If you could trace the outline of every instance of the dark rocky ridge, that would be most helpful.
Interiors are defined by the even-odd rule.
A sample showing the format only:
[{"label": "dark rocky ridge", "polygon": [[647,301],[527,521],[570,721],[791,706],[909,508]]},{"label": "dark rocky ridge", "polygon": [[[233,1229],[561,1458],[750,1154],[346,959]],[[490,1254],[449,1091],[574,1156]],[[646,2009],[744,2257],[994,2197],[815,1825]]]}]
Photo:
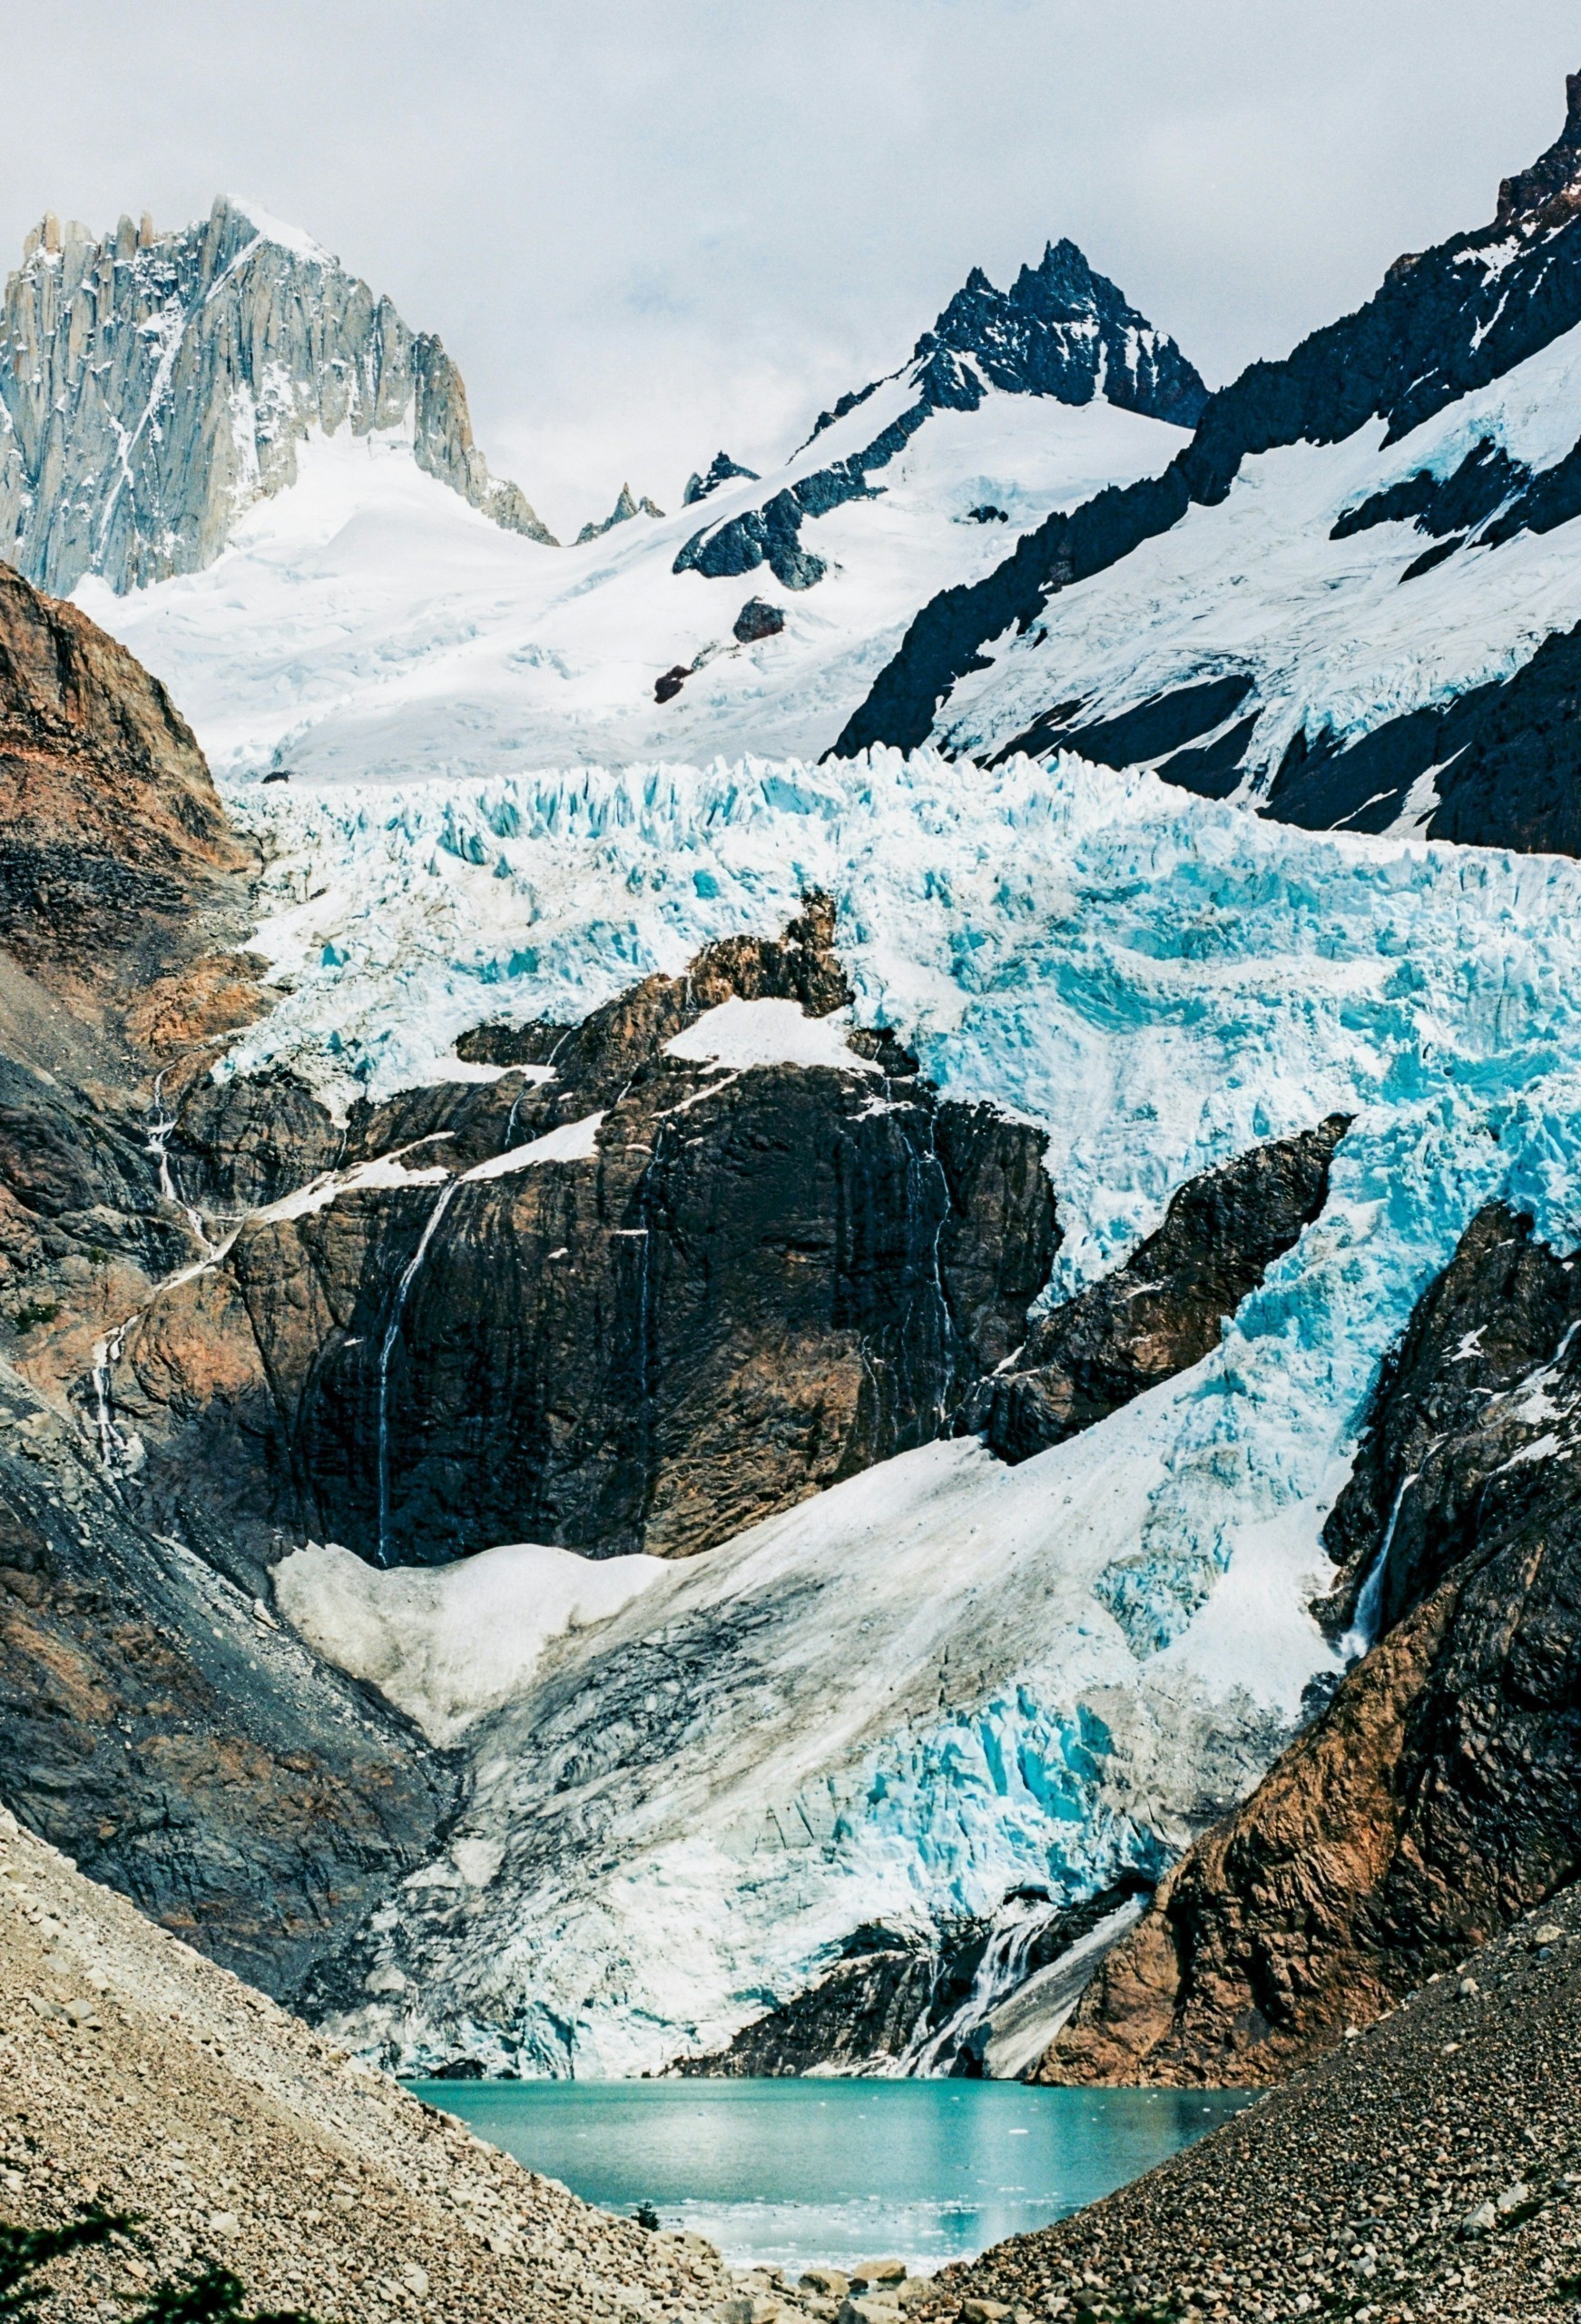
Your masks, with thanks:
[{"label": "dark rocky ridge", "polygon": [[[999,291],[977,268],[912,350],[911,378],[918,397],[861,450],[811,474],[777,494],[761,507],[692,536],[676,556],[673,571],[696,571],[710,578],[740,576],[766,563],[784,586],[799,591],[817,585],[828,567],[800,539],[802,521],[882,490],[868,479],[896,458],[936,410],[977,410],[988,390],[1048,396],[1079,407],[1101,393],[1118,406],[1184,427],[1197,420],[1208,396],[1200,376],[1171,339],[1154,330],[1108,279],[1095,272],[1075,243],[1050,243],[1037,270],[1024,267],[1008,294]],[[867,400],[883,382],[875,382],[821,414],[809,442]]]},{"label": "dark rocky ridge", "polygon": [[1099,1422],[1152,1386],[1198,1362],[1216,1344],[1223,1324],[1261,1283],[1268,1266],[1293,1245],[1327,1200],[1330,1162],[1350,1118],[1337,1115],[1295,1137],[1256,1148],[1188,1183],[1172,1198],[1163,1226],[1119,1268],[1035,1321],[1011,1367],[982,1382],[963,1409],[957,1426],[981,1432],[995,1451],[1010,1462],[1024,1460]]},{"label": "dark rocky ridge", "polygon": [[171,1929],[278,1998],[294,1995],[312,1966],[436,1844],[457,1789],[457,1769],[380,1699],[325,1666],[191,1551],[137,1525],[68,1424],[0,1365],[0,1796],[21,1821]]},{"label": "dark rocky ridge", "polygon": [[[1559,139],[1527,173],[1505,182],[1494,223],[1397,261],[1370,302],[1308,338],[1282,362],[1259,362],[1207,400],[1192,439],[1162,477],[1107,491],[1026,534],[1007,560],[980,582],[943,592],[918,613],[899,651],[832,748],[840,756],[882,743],[908,750],[924,744],[957,679],[983,665],[983,648],[1013,627],[1025,634],[1059,592],[1104,570],[1185,517],[1192,506],[1222,502],[1246,457],[1294,442],[1335,443],[1378,417],[1390,443],[1462,395],[1496,379],[1581,321],[1581,74],[1567,83],[1567,120]],[[1430,834],[1530,846],[1556,844],[1541,811],[1508,779],[1495,794],[1488,785],[1429,826]],[[1494,527],[1541,528],[1574,514],[1573,461],[1502,498]],[[1250,730],[1204,764],[1178,764],[1175,779],[1219,796],[1233,788]],[[1043,750],[1081,705],[1054,704],[1018,743]],[[1459,498],[1484,510],[1496,478],[1471,467],[1455,487]],[[1510,240],[1517,246],[1507,265],[1490,268],[1479,261]],[[1285,812],[1276,783],[1268,809]],[[1358,777],[1352,808],[1370,796]]]},{"label": "dark rocky ridge", "polygon": [[692,472],[682,493],[682,506],[691,506],[708,497],[722,485],[733,479],[758,480],[757,473],[739,464],[722,449],[717,452],[706,471],[701,474]]},{"label": "dark rocky ridge", "polygon": [[[841,1477],[945,1431],[964,1393],[1017,1343],[1057,1239],[1039,1135],[990,1109],[939,1099],[892,1039],[858,1035],[849,1070],[770,1065],[727,1072],[667,1056],[664,1044],[725,998],[790,1000],[818,1016],[848,1000],[827,904],[816,898],[782,942],[733,939],[705,952],[684,979],[653,977],[553,1041],[554,1079],[421,1089],[352,1120],[341,1167],[407,1148],[444,1180],[355,1189],[299,1216],[245,1222],[222,1262],[158,1299],[127,1333],[112,1382],[115,1422],[149,1450],[134,1490],[161,1524],[199,1509],[249,1561],[266,1559],[275,1530],[340,1540],[375,1558],[436,1561],[506,1540],[554,1541],[596,1554],[698,1550]],[[202,1091],[179,1156],[190,1195],[205,1169],[203,1201],[239,1179],[215,1098]],[[466,1169],[600,1113],[589,1154],[467,1182]],[[265,1160],[254,1139],[249,1166],[260,1187]]]},{"label": "dark rocky ridge", "polygon": [[936,408],[977,409],[987,387],[1013,393],[1045,395],[1078,406],[1101,394],[1115,406],[1187,428],[1195,425],[1209,398],[1204,382],[1173,340],[1157,331],[1110,280],[1096,272],[1074,241],[1049,242],[1036,270],[1024,265],[1008,292],[1000,292],[977,267],[913,350],[922,396]]},{"label": "dark rocky ridge", "polygon": [[1339,1592],[1321,1610],[1332,1626],[1361,1615],[1382,1630],[1316,1723],[1291,1747],[1245,1805],[1195,1845],[1162,1883],[1154,1909],[1109,1958],[1040,2070],[1047,2081],[1260,2082],[1276,2078],[1396,2004],[1404,1994],[1576,1879],[1581,1859],[1581,1493],[1574,1452],[1581,1441],[1581,1269],[1530,1242],[1530,1222],[1494,1205],[1474,1220],[1444,1275],[1425,1293],[1379,1385],[1355,1474],[1331,1518],[1330,1543],[1343,1565]]}]

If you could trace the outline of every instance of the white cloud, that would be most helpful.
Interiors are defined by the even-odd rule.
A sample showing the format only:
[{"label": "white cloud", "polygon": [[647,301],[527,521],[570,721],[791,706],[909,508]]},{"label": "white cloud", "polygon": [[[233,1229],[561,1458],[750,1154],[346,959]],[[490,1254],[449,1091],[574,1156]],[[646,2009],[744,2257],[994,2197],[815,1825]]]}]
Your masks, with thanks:
[{"label": "white cloud", "polygon": [[162,225],[203,212],[217,190],[244,185],[394,298],[414,326],[438,330],[467,376],[480,439],[564,530],[607,509],[624,478],[667,506],[717,447],[768,460],[828,398],[897,362],[974,261],[1001,281],[1066,231],[1216,379],[1360,300],[1395,254],[1490,216],[1498,176],[1527,161],[1557,130],[1564,69],[1581,64],[1572,10],[1560,0],[1516,0],[1490,39],[1481,0],[1329,0],[1318,10],[1254,0],[802,0],[786,9],[722,0],[478,0],[441,9],[430,0],[143,1],[134,23],[110,0],[68,0],[55,13],[19,12],[6,29],[7,84],[16,93],[0,149],[0,251],[48,206],[101,227],[148,205]]}]

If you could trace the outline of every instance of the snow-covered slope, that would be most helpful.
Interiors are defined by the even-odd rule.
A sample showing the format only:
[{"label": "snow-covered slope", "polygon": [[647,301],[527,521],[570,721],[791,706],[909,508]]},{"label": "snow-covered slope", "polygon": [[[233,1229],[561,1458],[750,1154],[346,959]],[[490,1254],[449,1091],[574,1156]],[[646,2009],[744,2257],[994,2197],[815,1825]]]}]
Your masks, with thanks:
[{"label": "snow-covered slope", "polygon": [[[1180,439],[1176,429],[1099,400],[1083,407],[993,392],[977,413],[940,412],[890,466],[882,498],[854,500],[821,519],[817,538],[830,568],[816,590],[788,591],[765,569],[742,581],[672,570],[699,521],[694,507],[662,521],[637,516],[596,540],[549,555],[489,524],[414,467],[403,439],[329,438],[299,448],[297,487],[250,511],[213,567],[123,599],[84,583],[78,600],[172,689],[218,771],[241,776],[278,765],[314,780],[514,774],[544,765],[754,751],[814,756],[830,743],[895,645],[920,596],[987,570],[1002,552],[1007,527],[970,520],[970,509],[994,504],[1022,526],[1165,463]],[[868,441],[876,419],[864,404],[768,482],[777,489]],[[785,616],[780,634],[739,645],[732,630],[748,596],[772,603]],[[755,508],[766,487],[748,479],[722,487],[706,505],[715,521]],[[707,655],[670,702],[655,701],[655,681]]]},{"label": "snow-covered slope", "polygon": [[[1224,767],[1225,786],[1264,794],[1296,738],[1329,734],[1341,746],[1401,716],[1516,674],[1549,634],[1581,620],[1581,512],[1553,531],[1517,530],[1492,544],[1468,543],[1426,570],[1416,570],[1433,540],[1409,514],[1348,530],[1346,516],[1424,476],[1446,482],[1474,458],[1545,475],[1574,450],[1581,427],[1581,328],[1574,329],[1488,386],[1464,396],[1393,442],[1381,418],[1336,444],[1294,443],[1246,458],[1222,503],[1192,510],[1188,518],[1056,602],[1026,638],[1005,638],[987,670],[965,675],[953,690],[942,728],[950,749],[991,753],[1031,728],[1051,701],[1080,699],[1082,725],[1094,728],[1187,687],[1232,677],[1244,680],[1242,698],[1190,738],[1196,752],[1236,733],[1240,748]],[[1439,802],[1430,779],[1409,804],[1380,779],[1385,797],[1355,801],[1342,821],[1383,808],[1375,827],[1428,822]],[[1181,741],[1149,749],[1144,734],[1139,762],[1168,762]],[[1172,772],[1196,788],[1201,773],[1178,767]]]},{"label": "snow-covered slope", "polygon": [[784,466],[759,479],[721,457],[694,500],[667,518],[633,511],[554,556],[482,521],[411,458],[409,428],[319,431],[293,447],[296,482],[232,522],[219,561],[125,598],[90,577],[80,600],[172,688],[219,773],[256,776],[271,768],[319,779],[487,775],[551,765],[758,751],[815,756],[834,741],[928,595],[988,572],[1020,531],[1115,483],[1153,474],[1169,463],[1205,393],[1189,363],[1066,244],[1003,294],[975,275],[900,371],[839,404]]},{"label": "snow-covered slope", "polygon": [[515,1700],[481,1694],[466,1728],[472,1797],[449,1845],[370,1924],[340,1990],[348,2032],[411,2063],[464,2053],[526,2071],[630,2071],[712,2044],[815,1974],[864,1921],[926,1927],[995,1907],[1020,1883],[1081,1896],[1129,1864],[1154,1865],[1251,1784],[1299,1718],[1305,1682],[1335,1666],[1305,1607],[1325,1571],[1320,1539],[1377,1364],[1475,1208],[1505,1192],[1566,1246],[1581,1234],[1581,866],[1393,839],[1308,835],[1135,776],[1017,761],[994,770],[880,755],[861,763],[591,773],[480,787],[247,793],[270,846],[280,912],[260,937],[297,987],[242,1050],[394,1085],[432,1072],[453,1033],[481,1017],[564,1017],[732,930],[777,930],[809,881],[830,888],[860,1019],[897,1027],[947,1090],[992,1098],[1044,1125],[1066,1239],[1058,1286],[1089,1277],[1153,1227],[1171,1190],[1208,1164],[1340,1109],[1356,1117],[1334,1159],[1330,1204],[1197,1367],[1078,1438],[1010,1472],[968,1443],[926,1447],[663,1574],[610,1622],[550,1647]]},{"label": "snow-covered slope", "polygon": [[1368,306],[1314,334],[1282,362],[1260,362],[1208,401],[1193,438],[1165,475],[1048,521],[977,586],[931,599],[840,739],[842,751],[938,739],[953,751],[1070,748],[1110,766],[1156,764],[1169,781],[1313,828],[1418,829],[1469,842],[1581,850],[1581,752],[1571,708],[1581,672],[1581,78],[1576,75],[1562,135],[1528,172],[1504,183],[1493,223],[1397,262]]}]

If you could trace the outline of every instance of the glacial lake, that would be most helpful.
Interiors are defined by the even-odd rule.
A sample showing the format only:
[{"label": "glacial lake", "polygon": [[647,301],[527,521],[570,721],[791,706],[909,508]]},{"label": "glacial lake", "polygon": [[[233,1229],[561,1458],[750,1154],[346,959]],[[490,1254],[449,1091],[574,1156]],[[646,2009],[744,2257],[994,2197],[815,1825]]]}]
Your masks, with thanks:
[{"label": "glacial lake", "polygon": [[897,2255],[916,2273],[974,2256],[991,2243],[1070,2213],[1139,2175],[1243,2107],[1252,2092],[1036,2089],[1016,2083],[953,2080],[829,2080],[816,2079],[632,2082],[417,2083],[410,2087],[536,2171],[560,2181],[591,2202],[628,2215],[648,2201],[665,2227],[686,2227],[709,2238],[732,2266],[777,2265],[792,2274],[818,2261],[843,2268],[863,2258]]}]

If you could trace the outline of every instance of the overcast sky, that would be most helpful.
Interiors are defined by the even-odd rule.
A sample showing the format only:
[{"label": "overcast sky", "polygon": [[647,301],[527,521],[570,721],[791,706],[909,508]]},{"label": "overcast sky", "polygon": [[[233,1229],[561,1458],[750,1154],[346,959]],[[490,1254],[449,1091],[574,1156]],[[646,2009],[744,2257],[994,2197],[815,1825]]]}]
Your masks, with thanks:
[{"label": "overcast sky", "polygon": [[478,439],[561,533],[605,510],[624,478],[672,507],[688,471],[722,445],[756,468],[783,454],[832,396],[896,365],[974,262],[1001,283],[1065,232],[1217,382],[1366,297],[1392,257],[1490,217],[1498,182],[1557,133],[1566,70],[1581,68],[1581,15],[1564,0],[14,0],[5,12],[5,135],[0,142],[0,251],[9,258],[46,205],[103,231],[125,209],[178,225],[229,190],[307,228],[420,327],[439,331],[466,377]]}]

